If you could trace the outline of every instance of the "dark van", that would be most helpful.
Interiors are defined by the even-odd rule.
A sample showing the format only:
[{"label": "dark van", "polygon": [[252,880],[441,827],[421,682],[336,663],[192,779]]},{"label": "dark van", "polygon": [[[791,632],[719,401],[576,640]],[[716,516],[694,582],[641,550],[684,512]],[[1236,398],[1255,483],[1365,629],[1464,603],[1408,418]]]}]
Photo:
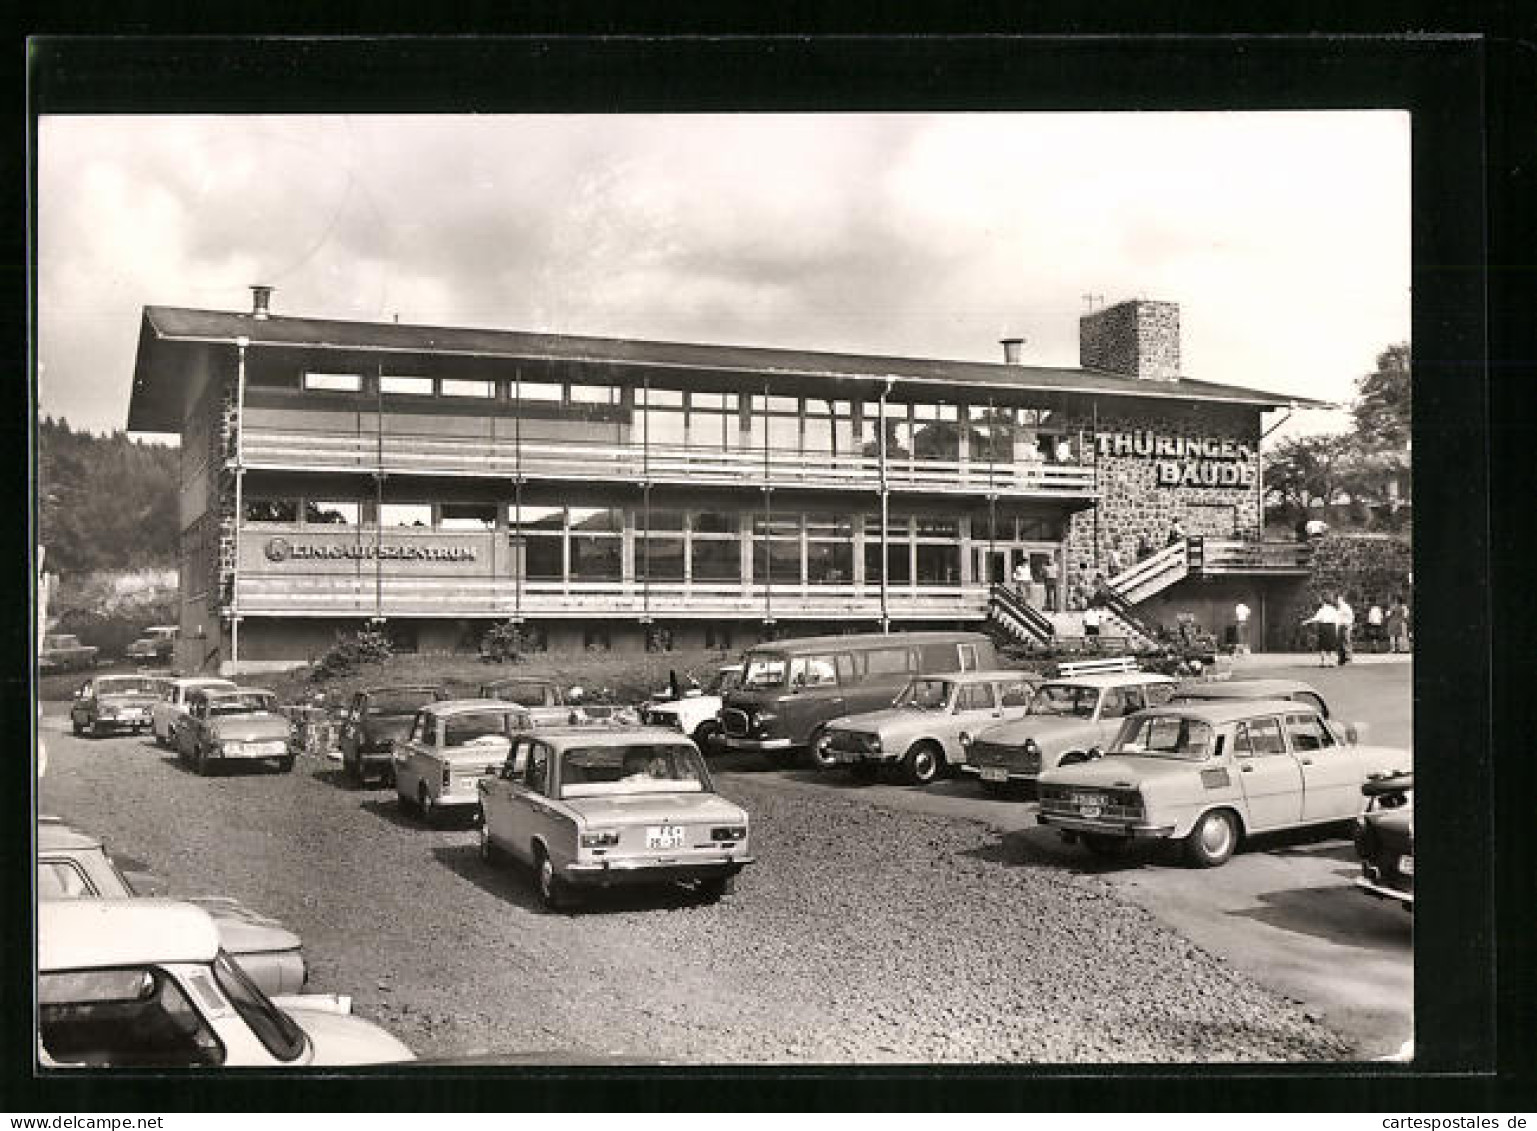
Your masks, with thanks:
[{"label": "dark van", "polygon": [[992,640],[976,632],[908,632],[904,633],[817,636],[760,644],[744,654],[742,684],[727,696],[719,716],[728,749],[785,754],[805,747],[819,766],[833,766],[822,750],[826,723],[841,716],[887,707],[914,675],[997,668],[998,664]]}]

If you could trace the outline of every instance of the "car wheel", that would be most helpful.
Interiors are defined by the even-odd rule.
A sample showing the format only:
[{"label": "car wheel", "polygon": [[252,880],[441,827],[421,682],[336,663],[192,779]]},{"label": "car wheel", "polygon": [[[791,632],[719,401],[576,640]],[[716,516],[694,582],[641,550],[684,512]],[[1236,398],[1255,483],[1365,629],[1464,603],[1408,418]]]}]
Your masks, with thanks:
[{"label": "car wheel", "polygon": [[295,756],[291,754],[280,757],[277,763],[279,771],[283,773],[288,773],[292,771],[295,763]]},{"label": "car wheel", "polygon": [[1128,846],[1128,838],[1094,834],[1083,834],[1082,840],[1087,850],[1093,855],[1102,859],[1117,859],[1123,856]]},{"label": "car wheel", "polygon": [[535,879],[541,903],[549,910],[556,911],[564,908],[568,903],[566,886],[556,872],[552,862],[543,847],[535,848]]},{"label": "car wheel", "polygon": [[1196,867],[1216,867],[1226,862],[1236,849],[1239,837],[1238,825],[1231,811],[1221,809],[1209,811],[1201,817],[1185,840],[1186,857]]},{"label": "car wheel", "polygon": [[903,771],[909,783],[918,786],[927,786],[939,777],[944,764],[943,754],[935,744],[927,740],[914,745],[908,752],[903,761]]},{"label": "car wheel", "polygon": [[850,773],[854,780],[865,783],[874,782],[879,774],[879,764],[871,762],[859,762],[849,765]]},{"label": "car wheel", "polygon": [[735,877],[731,876],[718,876],[703,879],[698,881],[696,890],[701,899],[708,903],[715,903],[734,891]]},{"label": "car wheel", "polygon": [[707,720],[700,723],[693,733],[693,740],[703,753],[709,753],[715,746],[718,740],[720,732],[719,724],[714,720]]},{"label": "car wheel", "polygon": [[838,764],[836,760],[826,748],[829,737],[825,726],[818,726],[812,733],[808,741],[808,753],[813,764],[818,770],[826,770],[835,768]]}]

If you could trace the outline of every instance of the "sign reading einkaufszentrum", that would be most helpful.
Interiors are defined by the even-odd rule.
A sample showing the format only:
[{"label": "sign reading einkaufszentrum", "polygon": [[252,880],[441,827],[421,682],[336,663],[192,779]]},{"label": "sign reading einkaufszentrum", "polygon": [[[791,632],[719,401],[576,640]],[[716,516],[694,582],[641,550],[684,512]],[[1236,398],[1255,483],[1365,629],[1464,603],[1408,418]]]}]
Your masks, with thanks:
[{"label": "sign reading einkaufszentrum", "polygon": [[475,548],[470,546],[419,546],[400,544],[328,544],[294,543],[282,538],[271,538],[264,547],[265,556],[271,561],[298,560],[373,560],[449,561],[455,562],[476,560]]},{"label": "sign reading einkaufszentrum", "polygon": [[1254,453],[1248,444],[1229,440],[1162,435],[1149,431],[1098,432],[1096,439],[1098,456],[1136,456],[1156,459],[1156,484],[1163,487],[1253,487],[1255,483]]}]

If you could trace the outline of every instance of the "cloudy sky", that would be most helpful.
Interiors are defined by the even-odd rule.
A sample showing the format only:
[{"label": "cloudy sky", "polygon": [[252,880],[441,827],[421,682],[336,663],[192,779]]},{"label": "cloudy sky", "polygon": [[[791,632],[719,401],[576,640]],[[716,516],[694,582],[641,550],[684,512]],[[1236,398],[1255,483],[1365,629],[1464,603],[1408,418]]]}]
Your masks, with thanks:
[{"label": "cloudy sky", "polygon": [[[273,313],[976,360],[1000,360],[999,337],[1025,336],[1027,362],[1074,365],[1084,296],[1160,298],[1181,304],[1185,375],[1341,402],[1384,346],[1410,336],[1409,116],[1393,112],[1344,113],[683,115],[667,116],[43,117],[37,154],[38,410],[99,432],[124,426],[141,309],[148,304],[245,311],[251,282],[274,285]],[[1342,427],[1337,414],[1309,413],[1290,430]]]}]

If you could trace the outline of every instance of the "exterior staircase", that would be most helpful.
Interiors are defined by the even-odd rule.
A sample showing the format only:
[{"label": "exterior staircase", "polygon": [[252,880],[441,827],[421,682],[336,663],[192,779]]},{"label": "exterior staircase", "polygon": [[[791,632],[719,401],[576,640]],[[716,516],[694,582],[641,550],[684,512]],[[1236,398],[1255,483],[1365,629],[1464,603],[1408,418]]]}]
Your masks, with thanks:
[{"label": "exterior staircase", "polygon": [[1055,625],[1048,615],[1030,606],[1016,591],[1006,584],[994,583],[991,587],[987,611],[988,618],[996,623],[1005,633],[1024,644],[1035,646],[1050,645],[1056,632]]},{"label": "exterior staircase", "polygon": [[1190,571],[1189,540],[1181,540],[1141,561],[1106,581],[1106,588],[1124,601],[1127,608],[1135,606],[1185,578]]}]

